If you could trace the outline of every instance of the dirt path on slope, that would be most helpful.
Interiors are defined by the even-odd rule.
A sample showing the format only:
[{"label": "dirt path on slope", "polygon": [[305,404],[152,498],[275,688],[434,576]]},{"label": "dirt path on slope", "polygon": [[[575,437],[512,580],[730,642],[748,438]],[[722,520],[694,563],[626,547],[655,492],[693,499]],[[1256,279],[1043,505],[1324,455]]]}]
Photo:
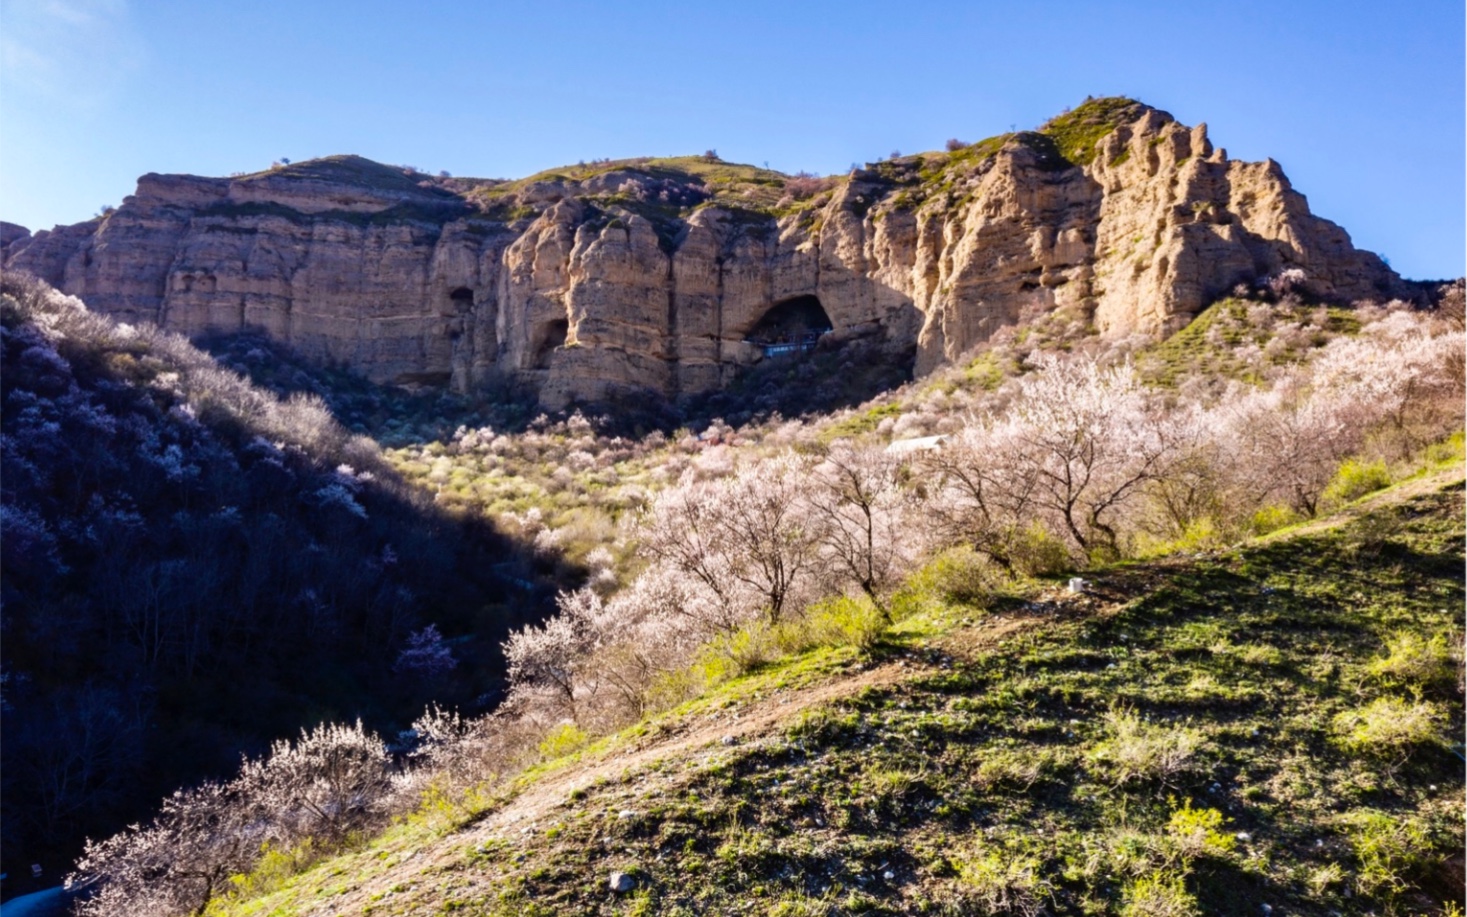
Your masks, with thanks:
[{"label": "dirt path on slope", "polygon": [[[443,894],[437,887],[443,876],[464,860],[468,849],[492,840],[520,842],[524,833],[535,833],[564,818],[574,792],[599,786],[607,799],[629,794],[612,785],[663,761],[686,759],[759,740],[799,714],[874,687],[885,687],[933,671],[933,667],[904,659],[887,662],[849,676],[836,676],[813,685],[775,691],[757,700],[738,703],[736,713],[696,714],[663,726],[658,732],[536,779],[511,799],[470,826],[437,839],[428,847],[403,857],[395,868],[298,912],[313,915],[359,914],[389,890],[413,886],[415,894],[397,895],[378,906],[392,914],[440,911]],[[487,892],[494,879],[468,876],[469,884]],[[689,767],[653,778],[664,783],[673,783],[679,773],[690,773]],[[453,873],[462,884],[466,870]],[[467,889],[461,884],[453,890],[461,896]]]},{"label": "dirt path on slope", "polygon": [[1251,545],[1267,544],[1284,539],[1313,534],[1339,526],[1349,520],[1390,505],[1403,503],[1426,494],[1435,493],[1461,483],[1467,478],[1467,471],[1460,467],[1449,467],[1380,491],[1325,517],[1317,518],[1301,525],[1259,537],[1247,543]]},{"label": "dirt path on slope", "polygon": [[[454,899],[491,897],[509,865],[462,868],[472,849],[491,841],[524,849],[542,839],[546,830],[565,819],[575,807],[610,807],[620,800],[631,806],[651,792],[672,793],[697,775],[696,764],[733,746],[747,745],[779,732],[799,715],[873,688],[888,687],[940,671],[946,656],[966,660],[1060,616],[1105,614],[1127,601],[1139,583],[1093,583],[1091,591],[1079,596],[1060,589],[1022,607],[987,615],[868,669],[795,688],[780,689],[738,702],[735,709],[695,714],[662,724],[657,731],[534,780],[512,798],[474,823],[417,849],[378,850],[375,855],[396,864],[350,888],[340,887],[318,902],[295,902],[301,911],[271,910],[270,914],[341,915],[377,912],[394,914],[440,913],[450,888]],[[596,790],[591,800],[572,799],[577,790]],[[653,767],[679,761],[682,767]]]},{"label": "dirt path on slope", "polygon": [[779,724],[808,710],[857,693],[869,687],[885,687],[915,676],[921,670],[889,662],[848,677],[840,677],[740,705],[740,713],[727,716],[700,715],[682,720],[658,734],[613,751],[589,763],[582,762],[541,778],[472,829],[469,835],[493,835],[501,832],[504,826],[536,821],[562,806],[571,793],[636,772],[659,760],[690,756],[698,751],[745,744],[774,730]]},{"label": "dirt path on slope", "polygon": [[[393,914],[440,913],[446,891],[442,886],[452,877],[454,898],[489,895],[500,879],[487,869],[460,869],[470,849],[494,840],[519,846],[542,836],[546,829],[565,818],[570,807],[592,805],[603,808],[622,798],[644,797],[654,787],[665,793],[696,774],[695,764],[732,746],[748,745],[780,731],[799,715],[873,688],[887,687],[939,671],[939,663],[928,661],[944,654],[961,657],[998,644],[1044,621],[1041,614],[1010,614],[980,619],[929,644],[927,649],[908,652],[851,675],[836,675],[815,684],[773,691],[738,703],[735,710],[695,714],[663,725],[659,731],[542,777],[472,825],[449,834],[416,851],[401,851],[395,867],[318,902],[300,902],[300,914],[323,915],[358,914],[370,909]],[[576,791],[598,788],[593,801],[573,801]],[[653,770],[653,765],[679,761],[686,766]]]}]

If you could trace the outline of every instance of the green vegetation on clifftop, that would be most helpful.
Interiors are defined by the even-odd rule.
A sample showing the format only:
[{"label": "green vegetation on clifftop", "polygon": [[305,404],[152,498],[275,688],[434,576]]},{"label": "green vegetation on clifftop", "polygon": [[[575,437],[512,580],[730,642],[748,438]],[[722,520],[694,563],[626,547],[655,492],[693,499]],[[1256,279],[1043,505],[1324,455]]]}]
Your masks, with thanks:
[{"label": "green vegetation on clifftop", "polygon": [[1052,119],[1039,129],[1040,133],[1053,139],[1063,157],[1071,163],[1081,166],[1088,165],[1094,158],[1098,141],[1122,125],[1134,121],[1146,111],[1147,106],[1135,100],[1123,97],[1108,97],[1088,100],[1076,108]]}]

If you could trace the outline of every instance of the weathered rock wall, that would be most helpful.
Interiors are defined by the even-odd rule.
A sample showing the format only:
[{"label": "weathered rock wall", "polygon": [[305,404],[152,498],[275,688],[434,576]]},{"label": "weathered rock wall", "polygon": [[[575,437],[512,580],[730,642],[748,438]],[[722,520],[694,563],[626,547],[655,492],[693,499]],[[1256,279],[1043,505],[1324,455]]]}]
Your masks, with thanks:
[{"label": "weathered rock wall", "polygon": [[1311,215],[1276,163],[1234,163],[1208,141],[1205,126],[1188,129],[1160,111],[1135,106],[1140,115],[1101,138],[1087,163],[1064,160],[1043,134],[1016,134],[935,181],[924,158],[854,172],[812,205],[777,218],[730,205],[696,183],[657,179],[652,191],[693,206],[655,212],[625,204],[631,189],[645,192],[651,179],[627,169],[580,182],[533,182],[516,191],[500,215],[478,211],[451,190],[354,157],[337,157],[290,171],[227,179],[146,175],[123,205],[101,219],[33,234],[6,223],[0,244],[5,269],[29,271],[123,321],[150,321],[192,335],[260,330],[313,358],[347,364],[380,381],[474,385],[498,373],[531,383],[550,408],[643,388],[668,396],[717,388],[762,352],[744,339],[774,305],[798,296],[817,296],[838,336],[875,335],[904,350],[917,345],[919,373],[931,370],[1027,315],[1071,307],[1108,335],[1171,332],[1233,286],[1291,267],[1304,269],[1316,295],[1346,299],[1398,294],[1402,282],[1375,255],[1355,250],[1342,228]]}]

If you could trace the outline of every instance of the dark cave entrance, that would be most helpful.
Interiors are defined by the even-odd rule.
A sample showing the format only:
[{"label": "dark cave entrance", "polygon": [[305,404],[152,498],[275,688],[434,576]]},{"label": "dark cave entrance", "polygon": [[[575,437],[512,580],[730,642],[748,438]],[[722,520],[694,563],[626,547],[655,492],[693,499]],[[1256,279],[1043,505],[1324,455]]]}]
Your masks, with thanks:
[{"label": "dark cave entrance", "polygon": [[568,333],[568,321],[564,319],[557,319],[549,322],[544,325],[539,336],[539,341],[534,350],[533,369],[549,369],[552,353],[565,344]]},{"label": "dark cave entrance", "polygon": [[474,302],[474,295],[472,290],[466,287],[461,287],[452,291],[449,295],[449,299],[457,314],[465,314],[471,310]]},{"label": "dark cave entrance", "polygon": [[747,335],[746,340],[764,347],[767,356],[788,352],[801,352],[813,349],[820,336],[833,330],[832,322],[815,295],[803,295],[778,302],[771,307]]}]

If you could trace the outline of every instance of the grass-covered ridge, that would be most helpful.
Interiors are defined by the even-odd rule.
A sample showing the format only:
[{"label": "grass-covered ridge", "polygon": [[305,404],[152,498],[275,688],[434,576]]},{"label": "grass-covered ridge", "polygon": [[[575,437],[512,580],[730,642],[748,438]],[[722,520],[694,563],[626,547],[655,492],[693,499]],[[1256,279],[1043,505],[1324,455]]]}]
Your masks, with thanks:
[{"label": "grass-covered ridge", "polygon": [[327,156],[294,163],[276,164],[270,169],[235,177],[236,181],[250,183],[273,179],[328,182],[357,185],[378,190],[404,193],[416,196],[451,196],[452,192],[436,186],[435,182],[415,169],[381,163],[356,155],[345,154]]},{"label": "grass-covered ridge", "polygon": [[[613,173],[625,173],[657,182],[665,182],[702,188],[707,200],[741,209],[770,214],[784,193],[784,188],[791,177],[780,172],[751,165],[727,162],[717,158],[705,156],[644,157],[574,164],[545,170],[524,178],[483,186],[470,192],[469,197],[491,211],[497,203],[511,199],[535,185],[545,183],[582,184]],[[680,207],[674,202],[672,216],[686,215],[692,205]]]},{"label": "grass-covered ridge", "polygon": [[1107,97],[1098,99],[1090,99],[1081,105],[1052,119],[1039,129],[1040,133],[1052,139],[1065,159],[1074,165],[1085,166],[1093,160],[1099,140],[1123,125],[1134,121],[1147,111],[1148,107],[1133,99],[1122,97]]},{"label": "grass-covered ridge", "polygon": [[[219,907],[212,913],[769,914],[903,913],[1219,914],[1446,913],[1461,900],[1460,808],[1462,769],[1453,747],[1462,731],[1460,625],[1463,526],[1459,468],[1408,483],[1322,526],[1227,553],[1097,571],[1081,596],[1042,583],[984,610],[931,588],[922,611],[894,629],[873,652],[880,680],[845,662],[850,691],[801,710],[800,693],[776,684],[783,666],[806,666],[806,656],[735,682],[672,718],[635,728],[606,755],[582,753],[587,782],[547,777],[542,793],[531,780],[460,828],[428,828],[432,806],[375,846],[320,866],[261,899]],[[677,748],[675,738],[710,721],[738,741]],[[613,869],[634,875],[637,889],[621,898],[606,890]],[[763,715],[775,718],[768,728],[740,729]]]},{"label": "grass-covered ridge", "polygon": [[575,164],[544,170],[522,179],[510,181],[495,187],[495,191],[512,192],[534,183],[551,181],[584,182],[597,176],[619,171],[636,171],[653,177],[692,180],[713,185],[765,185],[780,186],[787,177],[783,173],[746,164],[732,163],[709,156],[642,157]]},{"label": "grass-covered ridge", "polygon": [[1282,303],[1265,306],[1239,298],[1225,298],[1208,307],[1184,328],[1147,348],[1141,356],[1143,371],[1152,382],[1170,386],[1186,375],[1200,375],[1258,383],[1264,379],[1264,370],[1297,362],[1336,336],[1356,334],[1362,325],[1354,309]]},{"label": "grass-covered ridge", "polygon": [[[407,195],[416,200],[404,212],[365,216],[333,212],[326,218],[362,223],[402,219],[441,223],[460,214],[430,204],[474,205],[482,218],[509,222],[536,215],[544,202],[526,202],[525,194],[545,185],[562,184],[568,193],[610,213],[602,221],[617,219],[616,211],[637,213],[656,225],[664,247],[672,247],[679,226],[700,206],[717,205],[747,223],[763,225],[776,218],[809,213],[829,200],[828,191],[850,180],[850,176],[791,175],[749,164],[726,162],[711,151],[702,155],[608,159],[559,166],[513,180],[436,177],[412,168],[377,163],[356,155],[336,155],[295,163],[278,163],[268,170],[234,177],[244,183],[285,180],[341,183]],[[878,160],[857,171],[863,180],[887,184],[878,201],[855,202],[858,209],[880,203],[878,219],[886,209],[910,209],[938,195],[948,194],[1012,142],[1038,152],[1040,167],[1058,170],[1090,163],[1099,139],[1148,110],[1144,104],[1127,98],[1091,99],[1034,130],[1000,134],[972,144],[952,144],[946,152],[929,152]],[[606,192],[595,187],[596,180],[615,175],[639,177],[654,189],[651,194]],[[257,215],[245,205],[222,205],[214,209],[221,215]],[[669,196],[656,192],[669,187],[682,190]]]}]

